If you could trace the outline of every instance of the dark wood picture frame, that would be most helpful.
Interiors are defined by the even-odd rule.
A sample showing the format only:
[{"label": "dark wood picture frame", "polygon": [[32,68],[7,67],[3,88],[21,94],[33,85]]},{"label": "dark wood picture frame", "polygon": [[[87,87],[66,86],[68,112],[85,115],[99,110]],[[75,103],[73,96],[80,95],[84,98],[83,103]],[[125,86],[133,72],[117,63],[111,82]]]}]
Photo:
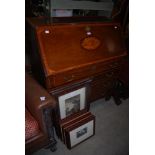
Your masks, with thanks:
[{"label": "dark wood picture frame", "polygon": [[[92,80],[91,78],[86,78],[86,79],[72,83],[69,84],[52,90],[50,93],[53,97],[54,96],[57,101],[57,105],[53,112],[53,121],[56,131],[57,136],[61,139],[62,139],[62,137],[60,125],[61,123],[71,119],[75,117],[88,111],[89,111],[90,105],[89,105],[90,103],[88,99],[90,98],[91,89],[90,88],[90,84]],[[60,118],[60,112],[59,108],[58,97],[71,92],[79,89],[81,88],[84,87],[86,88],[85,101],[85,108],[82,110],[81,110],[78,112],[71,115],[70,116],[63,119]]]},{"label": "dark wood picture frame", "polygon": [[83,110],[85,111],[89,111],[89,107],[90,107],[88,99],[90,94],[90,82],[93,81],[89,78],[90,79],[85,79],[81,81],[73,83],[74,84],[68,84],[67,86],[58,88],[54,90],[51,92],[50,93],[51,95],[52,93],[53,97],[54,95],[57,101],[57,106],[56,111],[57,117],[59,120],[63,120],[67,119],[67,117],[63,118],[61,118],[60,109],[59,101],[59,97],[63,96],[64,95],[68,94],[72,92],[80,90],[81,88],[85,88],[85,104],[83,109],[81,109],[78,111],[74,113],[69,115],[69,117],[74,117],[74,114],[76,117],[76,114]]},{"label": "dark wood picture frame", "polygon": [[95,116],[93,115],[91,115],[87,117],[78,122],[74,123],[68,127],[69,128],[64,129],[64,133],[65,137],[64,136],[65,142],[65,143],[68,149],[71,149],[79,144],[93,136],[95,133]]},{"label": "dark wood picture frame", "polygon": [[73,124],[77,123],[82,120],[83,120],[83,118],[89,117],[91,114],[91,112],[84,112],[77,115],[77,116],[69,120],[65,121],[62,123],[60,125],[62,137],[62,140],[65,144],[66,142],[64,141],[66,141],[65,137],[65,133],[64,135],[66,129],[67,129],[73,125]]}]

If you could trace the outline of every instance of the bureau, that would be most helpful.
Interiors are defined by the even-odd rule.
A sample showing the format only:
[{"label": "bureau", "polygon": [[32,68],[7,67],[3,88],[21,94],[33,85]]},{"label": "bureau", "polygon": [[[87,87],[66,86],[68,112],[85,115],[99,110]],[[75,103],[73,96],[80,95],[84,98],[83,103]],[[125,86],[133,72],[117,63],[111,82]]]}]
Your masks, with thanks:
[{"label": "bureau", "polygon": [[121,69],[124,64],[124,60],[127,55],[125,47],[121,35],[121,29],[120,24],[108,21],[106,22],[101,19],[94,19],[86,21],[82,18],[77,18],[67,17],[65,18],[31,18],[27,19],[30,34],[29,38],[31,39],[31,58],[32,70],[35,76],[42,85],[47,89],[49,93],[53,94],[58,91],[67,91],[68,89],[78,85],[82,81],[88,81],[89,85],[89,94],[88,101],[91,102],[102,97],[105,97],[112,88],[120,73]]}]

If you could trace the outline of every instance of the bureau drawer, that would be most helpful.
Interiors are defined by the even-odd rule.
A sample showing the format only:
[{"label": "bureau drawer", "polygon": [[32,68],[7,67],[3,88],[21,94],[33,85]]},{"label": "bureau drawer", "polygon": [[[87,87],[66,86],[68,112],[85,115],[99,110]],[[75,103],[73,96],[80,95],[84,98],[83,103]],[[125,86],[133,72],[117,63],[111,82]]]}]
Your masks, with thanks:
[{"label": "bureau drawer", "polygon": [[110,79],[112,80],[108,80],[102,79],[103,80],[99,79],[97,80],[99,81],[92,81],[91,86],[91,90],[90,101],[92,101],[102,97],[106,96],[106,93],[113,88],[114,80]]},{"label": "bureau drawer", "polygon": [[[121,65],[121,61],[114,61],[116,62],[105,63],[101,63],[93,65],[88,66],[81,68],[75,69],[61,73],[57,74],[53,76],[53,82],[54,86],[58,86],[62,84],[63,84],[77,80],[81,80],[79,79],[90,77],[103,72],[103,71],[107,71],[115,68],[115,69],[120,67]],[[103,75],[108,78],[109,78],[113,76],[114,72],[107,72],[107,73]]]},{"label": "bureau drawer", "polygon": [[109,71],[101,74],[97,76],[93,77],[93,79],[91,83],[91,89],[90,102],[91,102],[102,97],[106,96],[106,95],[110,89],[111,90],[112,90],[114,85],[115,81],[119,74],[119,70],[111,70],[113,71]]},{"label": "bureau drawer", "polygon": [[120,72],[120,69],[111,69],[113,70],[109,70],[101,73],[96,76],[93,77],[93,82],[94,84],[99,81],[101,82],[102,80],[103,82],[109,80],[107,81],[115,79],[119,76]]}]

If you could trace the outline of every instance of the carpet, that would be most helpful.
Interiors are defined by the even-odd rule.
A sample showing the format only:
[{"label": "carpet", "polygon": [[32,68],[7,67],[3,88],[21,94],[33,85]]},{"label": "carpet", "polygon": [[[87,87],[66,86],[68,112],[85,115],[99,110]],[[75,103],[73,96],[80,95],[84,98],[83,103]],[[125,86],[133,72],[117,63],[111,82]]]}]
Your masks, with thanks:
[{"label": "carpet", "polygon": [[71,150],[68,150],[66,146],[55,136],[58,143],[57,144],[57,150],[54,152],[49,151],[51,150],[42,149],[34,153],[33,155],[52,155],[50,154],[59,155],[128,155],[129,153],[129,101],[128,99],[124,100],[122,100],[122,104],[118,106],[115,104],[113,98],[108,101],[103,100],[105,99],[101,99],[91,103],[90,110],[96,117],[96,131],[94,136],[83,142],[75,147]]}]

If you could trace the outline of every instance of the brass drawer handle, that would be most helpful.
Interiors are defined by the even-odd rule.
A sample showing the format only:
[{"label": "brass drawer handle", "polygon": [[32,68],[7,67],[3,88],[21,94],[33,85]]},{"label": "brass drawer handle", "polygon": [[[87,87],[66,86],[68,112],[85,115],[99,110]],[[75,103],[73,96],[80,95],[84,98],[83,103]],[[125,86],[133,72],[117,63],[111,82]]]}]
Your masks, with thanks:
[{"label": "brass drawer handle", "polygon": [[116,67],[120,64],[117,62],[114,63],[109,65],[111,67]]},{"label": "brass drawer handle", "polygon": [[107,78],[108,77],[112,77],[114,74],[114,72],[110,72],[105,74]]},{"label": "brass drawer handle", "polygon": [[113,64],[117,66],[117,65],[120,63],[116,62]]},{"label": "brass drawer handle", "polygon": [[114,64],[111,64],[108,66],[113,67],[114,67]]},{"label": "brass drawer handle", "polygon": [[101,85],[104,87],[109,87],[110,84],[112,84],[108,81],[106,81]]},{"label": "brass drawer handle", "polygon": [[107,84],[105,83],[103,83],[103,87],[107,87]]},{"label": "brass drawer handle", "polygon": [[75,76],[73,75],[70,76],[72,77],[64,77],[64,80],[67,82],[69,82],[73,80]]},{"label": "brass drawer handle", "polygon": [[96,66],[92,66],[91,70],[93,71],[96,70]]}]

